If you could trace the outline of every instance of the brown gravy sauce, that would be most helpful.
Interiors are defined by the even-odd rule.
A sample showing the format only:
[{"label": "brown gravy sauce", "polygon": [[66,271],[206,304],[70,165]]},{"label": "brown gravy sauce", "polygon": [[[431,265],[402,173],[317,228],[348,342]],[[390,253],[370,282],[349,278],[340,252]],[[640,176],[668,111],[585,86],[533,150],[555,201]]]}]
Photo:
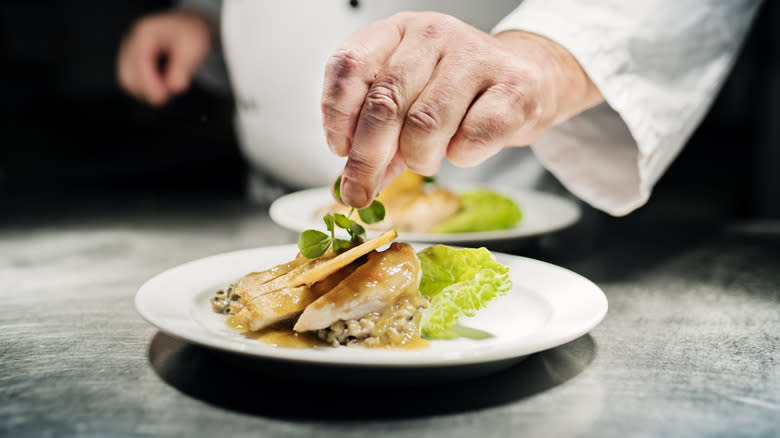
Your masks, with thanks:
[{"label": "brown gravy sauce", "polygon": [[258,340],[273,347],[290,348],[309,348],[321,346],[328,346],[328,344],[317,337],[315,332],[306,332],[300,333],[293,330],[294,320],[283,321],[264,328],[258,331],[250,331],[248,328],[237,323],[234,317],[229,317],[226,322],[227,326],[241,332],[246,338]]}]

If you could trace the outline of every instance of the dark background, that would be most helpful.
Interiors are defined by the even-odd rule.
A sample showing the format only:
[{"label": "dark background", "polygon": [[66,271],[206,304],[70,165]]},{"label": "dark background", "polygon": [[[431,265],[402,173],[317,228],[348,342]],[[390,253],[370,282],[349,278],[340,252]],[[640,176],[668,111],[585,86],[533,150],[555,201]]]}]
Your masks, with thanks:
[{"label": "dark background", "polygon": [[136,19],[143,15],[168,8],[171,2],[155,0],[123,1],[81,0],[77,1],[1,0],[0,5],[0,159],[0,197],[40,199],[100,193],[121,195],[143,193],[210,193],[241,194],[245,170],[232,129],[233,104],[228,97],[211,94],[196,84],[190,91],[161,108],[154,108],[128,97],[117,85],[115,63],[120,40]]},{"label": "dark background", "polygon": [[[125,96],[115,82],[115,56],[122,36],[138,16],[169,7],[170,2],[149,0],[129,1],[1,0],[0,5],[0,213],[31,203],[65,200],[97,195],[116,197],[146,195],[243,197],[246,172],[232,129],[232,103],[228,97],[214,95],[197,86],[162,108],[153,108]],[[737,64],[706,119],[657,187],[649,204],[631,216],[667,220],[685,219],[715,221],[749,217],[780,217],[780,57],[778,51],[780,12],[776,1],[764,4]]]}]

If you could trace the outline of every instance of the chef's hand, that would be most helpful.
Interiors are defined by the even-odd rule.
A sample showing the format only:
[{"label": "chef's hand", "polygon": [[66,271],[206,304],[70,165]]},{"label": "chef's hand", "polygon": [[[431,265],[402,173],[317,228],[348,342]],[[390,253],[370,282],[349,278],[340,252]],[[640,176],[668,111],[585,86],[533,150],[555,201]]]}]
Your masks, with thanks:
[{"label": "chef's hand", "polygon": [[132,95],[153,105],[162,105],[172,97],[185,91],[188,87],[195,72],[210,50],[212,31],[212,27],[207,18],[196,13],[178,11],[151,15],[143,18],[136,23],[121,44],[117,61],[117,73],[120,86]]},{"label": "chef's hand", "polygon": [[349,157],[343,172],[341,195],[345,203],[361,208],[370,203],[376,193],[406,168],[424,175],[436,174],[445,155],[455,166],[467,167],[477,165],[507,146],[529,145],[539,139],[551,126],[601,102],[600,93],[570,53],[556,43],[539,35],[518,31],[511,31],[491,36],[448,15],[425,12],[421,13],[401,13],[363,28],[346,40],[330,58],[326,67],[322,100],[323,122],[328,145],[336,155]]}]

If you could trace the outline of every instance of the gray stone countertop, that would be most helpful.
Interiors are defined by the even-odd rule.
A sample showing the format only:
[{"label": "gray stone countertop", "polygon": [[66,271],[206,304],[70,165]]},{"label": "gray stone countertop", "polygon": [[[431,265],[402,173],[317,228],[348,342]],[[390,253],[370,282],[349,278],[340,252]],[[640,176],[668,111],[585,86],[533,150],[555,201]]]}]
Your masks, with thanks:
[{"label": "gray stone countertop", "polygon": [[36,206],[27,212],[0,216],[0,436],[106,436],[464,437],[780,436],[780,386],[778,356],[780,341],[780,222],[757,222],[709,226],[635,223],[608,219],[588,233],[577,229],[538,239],[505,243],[501,249],[559,264],[592,279],[606,294],[611,308],[604,321],[590,333],[565,345],[533,355],[510,369],[475,379],[428,386],[350,387],[324,373],[321,384],[276,379],[273,364],[253,363],[250,368],[226,355],[164,335],[137,315],[133,300],[138,287],[148,278],[177,264],[224,251],[294,242],[296,236],[271,222],[266,207],[251,207],[239,201],[122,202],[97,200],[76,205],[65,202],[59,207]]}]

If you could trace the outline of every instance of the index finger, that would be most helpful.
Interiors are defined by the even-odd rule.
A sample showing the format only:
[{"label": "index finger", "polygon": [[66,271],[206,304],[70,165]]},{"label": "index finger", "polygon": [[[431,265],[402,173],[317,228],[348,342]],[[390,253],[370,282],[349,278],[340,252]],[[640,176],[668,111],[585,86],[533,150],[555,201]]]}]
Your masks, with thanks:
[{"label": "index finger", "polygon": [[364,27],[345,40],[329,59],[326,65],[321,103],[323,123],[327,143],[334,154],[345,157],[349,153],[350,140],[354,133],[359,115],[365,96],[377,73],[401,41],[401,33],[398,27],[388,20],[381,20]]}]

